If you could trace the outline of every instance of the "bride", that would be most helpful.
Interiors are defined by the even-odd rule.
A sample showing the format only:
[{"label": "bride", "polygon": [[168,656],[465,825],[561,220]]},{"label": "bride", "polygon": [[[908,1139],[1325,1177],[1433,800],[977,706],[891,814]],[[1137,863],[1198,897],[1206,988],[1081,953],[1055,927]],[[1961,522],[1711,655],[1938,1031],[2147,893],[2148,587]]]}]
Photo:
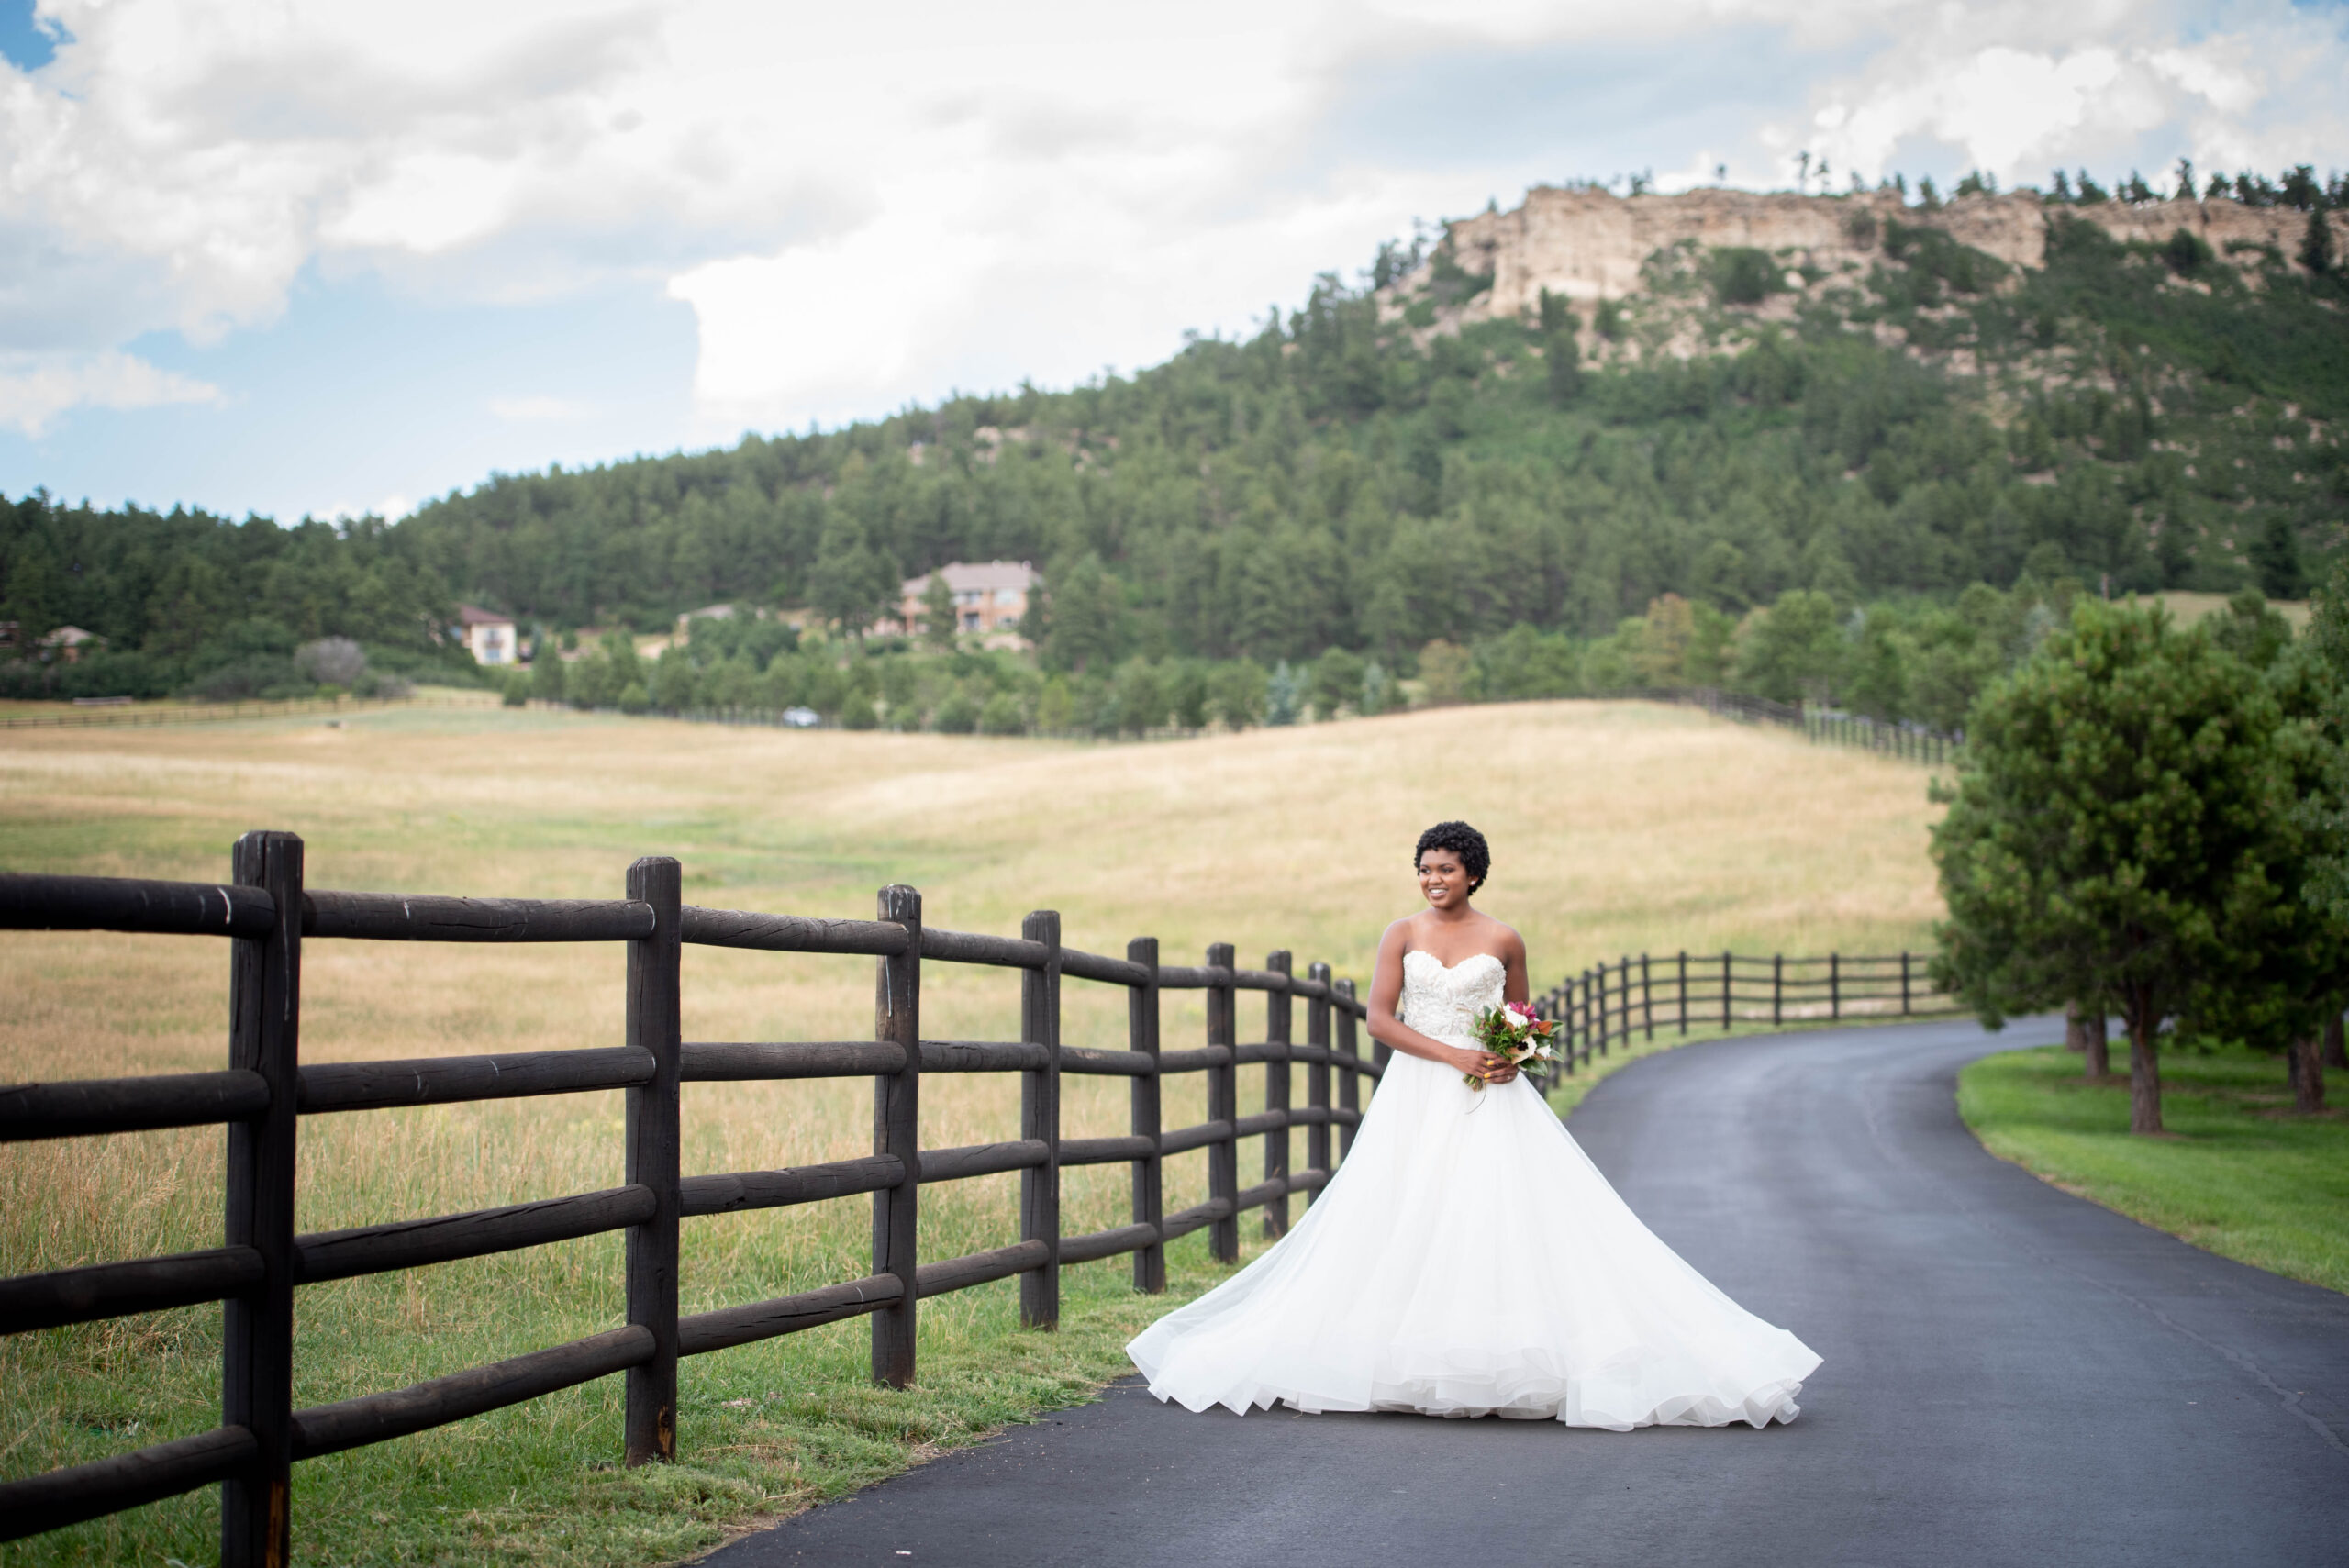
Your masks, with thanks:
[{"label": "bride", "polygon": [[1380,944],[1368,1008],[1370,1033],[1395,1051],[1342,1166],[1292,1232],[1209,1294],[1158,1320],[1127,1347],[1155,1396],[1199,1412],[1219,1404],[1239,1413],[1281,1402],[1306,1412],[1381,1410],[1461,1417],[1496,1415],[1609,1429],[1792,1421],[1801,1385],[1821,1360],[1791,1334],[1747,1313],[1641,1225],[1531,1086],[1502,1058],[1474,1048],[1473,1021],[1479,1009],[1528,997],[1525,948],[1516,932],[1471,906],[1490,865],[1486,839],[1464,822],[1443,822],[1420,836],[1414,858],[1427,909],[1390,925]]}]

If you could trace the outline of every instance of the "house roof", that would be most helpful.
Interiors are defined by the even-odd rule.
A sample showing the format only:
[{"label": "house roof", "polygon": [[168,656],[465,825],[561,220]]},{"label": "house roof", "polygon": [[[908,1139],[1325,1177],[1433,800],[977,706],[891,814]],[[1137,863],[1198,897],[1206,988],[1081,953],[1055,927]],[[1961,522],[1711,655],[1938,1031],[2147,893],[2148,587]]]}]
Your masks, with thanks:
[{"label": "house roof", "polygon": [[465,626],[514,625],[513,617],[506,614],[485,610],[468,605],[459,605],[457,612],[459,625]]},{"label": "house roof", "polygon": [[39,639],[43,646],[74,647],[87,641],[105,639],[83,628],[69,625],[57,628]]},{"label": "house roof", "polygon": [[[1028,589],[1041,583],[1041,576],[1030,562],[996,561],[983,563],[950,562],[939,569],[952,592],[1008,589]],[[907,596],[918,596],[929,589],[929,574],[904,580],[900,591]]]}]

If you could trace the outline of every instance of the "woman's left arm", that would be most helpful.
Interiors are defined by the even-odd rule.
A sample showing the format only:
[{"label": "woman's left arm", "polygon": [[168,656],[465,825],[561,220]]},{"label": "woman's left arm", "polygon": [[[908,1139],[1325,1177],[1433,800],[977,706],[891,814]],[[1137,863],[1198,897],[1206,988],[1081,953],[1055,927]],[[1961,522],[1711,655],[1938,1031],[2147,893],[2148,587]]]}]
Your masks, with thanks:
[{"label": "woman's left arm", "polygon": [[1528,958],[1524,943],[1515,931],[1506,928],[1504,960],[1506,972],[1504,1001],[1524,1003],[1530,999],[1530,985]]}]

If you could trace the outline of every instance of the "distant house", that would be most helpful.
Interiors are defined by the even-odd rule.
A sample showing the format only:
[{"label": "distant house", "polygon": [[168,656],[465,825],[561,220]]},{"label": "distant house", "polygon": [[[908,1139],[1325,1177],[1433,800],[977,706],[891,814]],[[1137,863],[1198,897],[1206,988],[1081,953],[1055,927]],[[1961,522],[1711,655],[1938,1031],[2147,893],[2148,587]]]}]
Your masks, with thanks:
[{"label": "distant house", "polygon": [[77,627],[64,626],[52,630],[39,639],[39,648],[52,652],[65,663],[78,662],[85,648],[94,652],[104,649],[106,640],[104,637]]},{"label": "distant house", "polygon": [[458,621],[454,630],[478,664],[488,666],[507,666],[519,661],[516,622],[508,616],[462,604],[458,608]]},{"label": "distant house", "polygon": [[[1030,591],[1041,584],[1041,576],[1030,562],[996,561],[983,563],[951,562],[939,569],[955,604],[958,632],[983,635],[1012,632],[1027,612]],[[900,623],[908,631],[924,628],[925,600],[930,580],[927,574],[905,580],[901,584]]]},{"label": "distant house", "polygon": [[689,639],[689,627],[692,620],[698,618],[724,620],[732,618],[737,611],[731,603],[714,605],[679,615],[676,621],[676,637],[681,639]]}]

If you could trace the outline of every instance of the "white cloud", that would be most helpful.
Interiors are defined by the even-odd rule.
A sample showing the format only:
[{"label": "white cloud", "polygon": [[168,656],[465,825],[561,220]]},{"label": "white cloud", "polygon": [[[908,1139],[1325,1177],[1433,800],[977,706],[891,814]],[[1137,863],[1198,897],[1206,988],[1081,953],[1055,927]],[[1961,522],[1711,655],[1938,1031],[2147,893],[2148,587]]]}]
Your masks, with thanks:
[{"label": "white cloud", "polygon": [[[1534,0],[1200,1],[1178,9],[1041,0],[990,8],[925,0],[890,9],[729,0],[357,4],[345,0],[48,0],[71,41],[38,73],[0,68],[0,350],[46,357],[11,372],[7,419],[29,429],[61,407],[216,397],[119,352],[142,333],[175,329],[198,343],[277,319],[302,277],[374,272],[404,289],[476,303],[535,299],[626,284],[690,304],[699,328],[695,395],[708,432],[867,412],[952,387],[1070,379],[1164,354],[1186,326],[1235,328],[1328,266],[1359,262],[1413,215],[1462,211],[1531,180],[1585,172],[1541,162],[1567,142],[1483,134],[1475,76],[1428,117],[1457,128],[1441,150],[1330,129],[1366,73],[1443,53],[1506,59],[1554,50],[1564,64],[1532,95],[1567,109],[1596,83],[1574,73],[1578,57],[1652,61],[1748,108],[1638,157],[1673,187],[1713,179],[1787,183],[1798,150],[1872,176],[1921,155],[1988,169],[2008,183],[2065,165],[2189,154],[2204,166],[2274,168],[2349,142],[2337,87],[2349,72],[2338,24],[2279,0],[2233,0],[2223,9],[2130,0],[1667,0],[1606,7]],[[584,413],[562,398],[513,395],[488,405],[502,421],[556,421]],[[1753,40],[1773,39],[1789,80],[1754,85]],[[1641,125],[1598,128],[1636,141]]]},{"label": "white cloud", "polygon": [[2349,78],[2349,48],[2339,28],[2280,3],[2232,7],[2217,17],[2193,15],[2179,7],[1910,6],[1896,16],[1893,39],[1854,73],[1814,87],[1809,127],[1769,126],[1762,137],[1785,156],[1800,147],[1875,177],[1932,146],[2009,183],[2043,181],[2056,166],[2093,165],[2110,179],[2132,166],[2159,176],[2182,154],[2204,168],[2277,170],[2341,147],[2349,128],[2335,94],[2315,86]]},{"label": "white cloud", "polygon": [[340,503],[313,511],[308,515],[339,524],[356,521],[368,517],[377,517],[388,522],[396,522],[414,510],[414,504],[406,495],[395,494],[387,495],[372,506],[362,506],[349,503]]},{"label": "white cloud", "polygon": [[222,398],[218,388],[161,369],[118,350],[93,353],[42,353],[0,352],[0,422],[38,439],[59,416],[81,407],[129,410],[172,404],[217,404]]}]

